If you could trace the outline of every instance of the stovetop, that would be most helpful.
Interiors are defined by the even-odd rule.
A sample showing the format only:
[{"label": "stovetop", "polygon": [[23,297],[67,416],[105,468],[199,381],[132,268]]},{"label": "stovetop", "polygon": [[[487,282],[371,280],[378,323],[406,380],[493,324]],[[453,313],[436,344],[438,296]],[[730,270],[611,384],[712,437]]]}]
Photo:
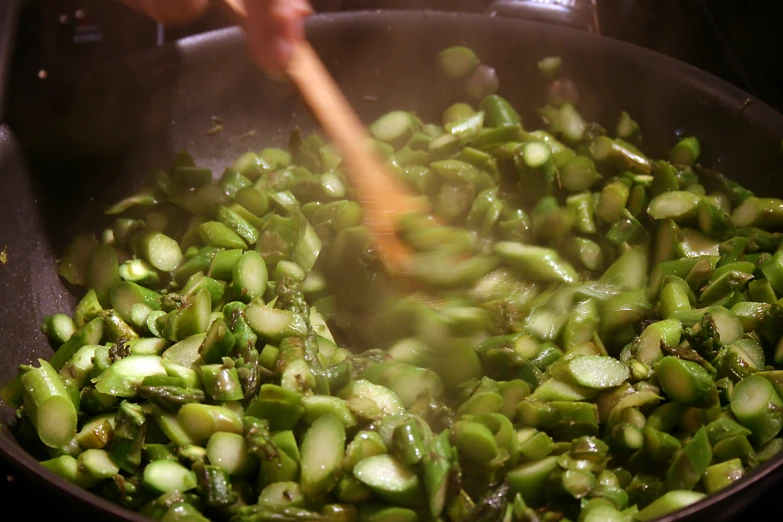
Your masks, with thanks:
[{"label": "stovetop", "polygon": [[[598,0],[598,12],[602,34],[661,52],[710,72],[756,96],[779,111],[783,111],[783,83],[778,79],[783,66],[783,34],[780,30],[779,16],[770,11],[772,2],[757,0]],[[27,0],[22,11],[10,76],[7,109],[9,113],[75,79],[101,63],[192,34],[226,26],[232,23],[223,12],[213,8],[201,22],[185,28],[164,30],[149,20],[116,3],[105,0]],[[0,505],[4,506],[0,520],[19,520],[23,517],[36,520],[51,516],[62,522],[81,520],[83,516],[78,507],[43,500],[39,486],[30,482],[6,463],[0,462]],[[477,12],[483,12],[491,0],[315,0],[313,4],[318,12],[375,8],[425,8]],[[783,506],[773,492],[744,514],[750,520],[763,515],[769,521],[783,515]],[[8,505],[22,506],[23,515],[14,516]]]}]

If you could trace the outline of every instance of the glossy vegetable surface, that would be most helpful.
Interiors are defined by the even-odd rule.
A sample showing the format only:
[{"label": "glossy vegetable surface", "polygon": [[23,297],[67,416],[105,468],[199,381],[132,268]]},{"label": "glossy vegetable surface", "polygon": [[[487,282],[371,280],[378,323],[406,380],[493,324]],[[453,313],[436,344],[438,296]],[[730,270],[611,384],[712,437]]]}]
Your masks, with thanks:
[{"label": "glossy vegetable surface", "polygon": [[[78,330],[43,325],[59,348],[51,366],[22,369],[22,412],[52,456],[44,465],[57,474],[159,519],[314,520],[533,520],[540,518],[647,520],[690,503],[735,481],[780,448],[781,404],[776,364],[781,331],[777,292],[781,290],[773,200],[750,199],[725,209],[726,188],[701,177],[692,166],[700,150],[694,137],[677,145],[668,161],[648,158],[635,146],[583,119],[570,102],[541,108],[545,129],[523,122],[503,99],[490,94],[468,112],[453,110],[444,126],[427,125],[411,114],[381,117],[373,132],[392,169],[415,190],[432,201],[438,221],[410,215],[403,237],[418,251],[412,277],[423,291],[403,296],[383,277],[336,157],[317,137],[293,133],[288,151],[269,149],[244,156],[214,184],[182,153],[170,170],[158,172],[148,190],[158,194],[152,207],[135,195],[114,208],[124,209],[98,241],[79,239],[64,257],[60,274],[91,289],[73,320]],[[127,218],[139,222],[136,229],[123,233]],[[761,303],[751,312],[739,313],[737,306]],[[734,236],[755,238],[738,248]]]}]

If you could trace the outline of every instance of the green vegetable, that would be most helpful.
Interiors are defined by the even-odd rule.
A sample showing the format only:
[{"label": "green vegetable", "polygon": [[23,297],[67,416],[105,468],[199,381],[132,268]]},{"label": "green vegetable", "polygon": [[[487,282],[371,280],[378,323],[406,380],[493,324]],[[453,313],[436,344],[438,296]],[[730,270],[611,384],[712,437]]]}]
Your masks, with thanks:
[{"label": "green vegetable", "polygon": [[493,94],[483,99],[480,104],[480,108],[485,112],[485,121],[487,126],[492,127],[499,127],[507,125],[515,125],[521,122],[520,116],[507,100],[499,96]]},{"label": "green vegetable", "polygon": [[507,264],[516,270],[524,277],[549,282],[553,281],[570,283],[576,280],[576,271],[552,249],[535,246],[509,242],[499,242],[494,245],[494,250]]},{"label": "green vegetable", "polygon": [[655,519],[667,514],[678,510],[696,502],[705,497],[704,493],[689,491],[675,490],[666,493],[658,499],[654,501],[636,514],[636,518],[643,522]]},{"label": "green vegetable", "polygon": [[732,459],[724,462],[712,465],[707,468],[702,480],[705,490],[708,494],[714,493],[730,485],[744,476],[745,470],[740,459]]},{"label": "green vegetable", "polygon": [[238,414],[231,410],[221,406],[192,403],[181,406],[176,417],[177,421],[188,436],[197,443],[205,443],[215,432],[242,433],[242,421]]},{"label": "green vegetable", "polygon": [[[328,413],[319,417],[311,426],[305,435],[302,444],[302,488],[305,495],[312,499],[318,499],[327,494],[339,481],[346,439],[344,425],[338,417]],[[361,477],[354,469],[354,473],[361,481]]]},{"label": "green vegetable", "polygon": [[353,469],[353,474],[359,481],[367,486],[387,501],[405,506],[413,506],[421,502],[422,494],[421,484],[417,474],[409,468],[390,455],[377,455],[359,461]]},{"label": "green vegetable", "polygon": [[146,230],[134,239],[135,250],[140,258],[147,262],[154,268],[164,272],[171,272],[178,266],[182,258],[182,252],[178,243],[173,239],[160,232],[152,230]]},{"label": "green vegetable", "polygon": [[593,141],[590,146],[590,150],[594,159],[601,161],[607,161],[622,169],[626,169],[632,172],[643,174],[648,174],[652,171],[649,160],[638,152],[634,147],[624,142],[620,138],[613,140],[606,136],[600,136]]},{"label": "green vegetable", "polygon": [[772,227],[776,228],[783,224],[783,200],[770,198],[749,197],[734,209],[731,215],[732,220],[735,226],[739,228],[746,227]]},{"label": "green vegetable", "polygon": [[700,153],[700,146],[698,140],[694,137],[684,137],[671,149],[669,157],[670,161],[674,164],[678,164],[691,166],[698,160]]},{"label": "green vegetable", "polygon": [[41,330],[48,337],[51,342],[57,346],[61,345],[69,340],[76,330],[76,326],[74,321],[70,316],[63,314],[54,314],[44,318]]},{"label": "green vegetable", "polygon": [[758,196],[707,165],[714,160],[693,136],[678,140],[666,158],[650,156],[642,140],[643,124],[622,111],[616,123],[591,121],[574,82],[559,73],[569,66],[559,57],[545,57],[536,65],[549,84],[539,120],[523,121],[509,85],[500,96],[496,69],[460,45],[434,56],[444,94],[439,123],[422,119],[433,111],[405,108],[379,114],[368,126],[370,146],[386,161],[388,171],[420,198],[430,213],[400,216],[399,239],[411,247],[411,264],[401,274],[387,274],[338,150],[320,135],[293,131],[287,148],[243,153],[219,178],[184,150],[139,191],[110,207],[100,235],[79,234],[63,253],[58,273],[82,295],[71,315],[48,309],[40,329],[54,350],[49,363],[23,367],[0,395],[17,412],[19,437],[47,458],[41,465],[65,479],[157,520],[411,522],[422,520],[623,522],[661,517],[730,485],[783,450],[783,250],[783,201]]},{"label": "green vegetable", "polygon": [[42,443],[53,448],[65,446],[73,437],[76,433],[77,421],[77,411],[60,377],[49,363],[43,360],[39,360],[40,368],[29,368],[22,374],[21,381],[24,396],[23,405],[27,417],[32,423]]},{"label": "green vegetable", "polygon": [[442,50],[437,57],[437,65],[440,73],[449,78],[460,78],[468,76],[479,65],[479,60],[474,52],[468,48],[461,45]]},{"label": "green vegetable", "polygon": [[242,435],[234,433],[220,431],[213,434],[209,439],[206,445],[207,456],[210,463],[220,467],[233,476],[246,476],[253,467],[253,459],[248,450],[246,441]]},{"label": "green vegetable", "polygon": [[404,111],[393,111],[386,114],[380,118],[370,126],[370,131],[375,138],[381,141],[389,143],[403,143],[413,135],[415,121],[413,115]]},{"label": "green vegetable", "polygon": [[184,492],[193,489],[197,486],[196,474],[178,463],[166,460],[158,460],[147,465],[144,470],[144,484],[155,492],[159,494],[175,491]]},{"label": "green vegetable", "polygon": [[710,407],[718,403],[717,388],[709,373],[696,363],[671,356],[666,356],[657,363],[655,369],[662,389],[673,401],[687,405],[702,408]]},{"label": "green vegetable", "polygon": [[690,490],[699,482],[706,471],[712,459],[712,449],[705,429],[703,426],[674,458],[666,476],[667,485],[670,490]]},{"label": "green vegetable", "polygon": [[556,76],[560,69],[562,62],[561,57],[557,56],[549,56],[551,57],[546,57],[540,60],[537,64],[538,69],[544,77],[550,79]]},{"label": "green vegetable", "polygon": [[751,375],[744,378],[735,386],[731,400],[731,408],[738,421],[752,432],[753,438],[757,444],[764,444],[776,436],[783,427],[783,402],[771,383],[762,377]]}]

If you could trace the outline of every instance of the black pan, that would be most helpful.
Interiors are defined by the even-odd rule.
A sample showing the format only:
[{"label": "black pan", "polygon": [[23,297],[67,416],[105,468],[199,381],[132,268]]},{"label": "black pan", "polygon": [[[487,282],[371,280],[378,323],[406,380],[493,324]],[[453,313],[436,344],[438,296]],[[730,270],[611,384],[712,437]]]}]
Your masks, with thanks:
[{"label": "black pan", "polygon": [[[50,356],[51,350],[38,328],[45,314],[72,309],[76,296],[56,277],[55,260],[74,233],[98,227],[102,203],[139,186],[151,167],[166,166],[174,151],[187,147],[199,161],[219,173],[239,153],[266,145],[283,143],[292,126],[315,127],[307,111],[290,87],[267,79],[249,64],[240,31],[231,29],[197,36],[94,72],[78,85],[29,108],[14,108],[7,125],[0,127],[0,248],[7,248],[8,262],[0,265],[0,384],[9,381],[19,364]],[[642,124],[646,152],[655,157],[666,153],[682,132],[700,137],[705,165],[716,167],[761,193],[782,196],[775,177],[783,170],[783,116],[753,97],[706,73],[653,52],[583,32],[526,21],[483,16],[417,12],[364,12],[315,16],[307,25],[310,40],[366,122],[395,107],[413,110],[426,119],[436,119],[455,94],[434,72],[433,56],[445,46],[462,43],[472,46],[484,62],[497,68],[501,81],[500,93],[518,107],[527,108],[523,121],[537,122],[533,109],[543,102],[543,86],[534,66],[545,55],[562,55],[566,71],[581,88],[580,110],[587,118],[612,126],[621,110],[627,110]],[[14,411],[0,404],[0,454],[26,474],[55,491],[83,501],[83,507],[118,519],[145,520],[66,482],[43,469],[13,438]],[[726,490],[667,518],[729,519],[754,501],[783,477],[783,454]],[[207,136],[211,115],[222,118],[225,131]]]}]

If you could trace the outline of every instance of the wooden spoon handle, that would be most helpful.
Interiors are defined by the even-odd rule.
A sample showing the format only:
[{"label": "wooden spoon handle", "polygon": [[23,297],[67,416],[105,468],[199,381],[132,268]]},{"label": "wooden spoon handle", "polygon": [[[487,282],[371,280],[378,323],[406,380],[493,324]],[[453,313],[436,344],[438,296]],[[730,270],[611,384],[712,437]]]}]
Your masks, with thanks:
[{"label": "wooden spoon handle", "polygon": [[[400,240],[396,233],[398,229],[397,220],[406,213],[427,210],[420,202],[394,178],[372,149],[365,128],[309,42],[295,42],[293,54],[287,67],[287,73],[294,82],[315,116],[339,149],[348,174],[356,191],[365,216],[365,222],[379,249],[383,261],[387,269],[396,274],[406,271],[412,254],[409,247]],[[243,0],[223,0],[241,20],[246,18]]]},{"label": "wooden spoon handle", "polygon": [[391,174],[372,149],[364,127],[321,61],[308,42],[302,41],[297,43],[287,71],[318,120],[339,149],[365,215],[366,223],[386,259],[387,268],[401,269],[409,256],[408,247],[402,243],[396,235],[398,228],[397,221],[404,213],[426,210]]}]

